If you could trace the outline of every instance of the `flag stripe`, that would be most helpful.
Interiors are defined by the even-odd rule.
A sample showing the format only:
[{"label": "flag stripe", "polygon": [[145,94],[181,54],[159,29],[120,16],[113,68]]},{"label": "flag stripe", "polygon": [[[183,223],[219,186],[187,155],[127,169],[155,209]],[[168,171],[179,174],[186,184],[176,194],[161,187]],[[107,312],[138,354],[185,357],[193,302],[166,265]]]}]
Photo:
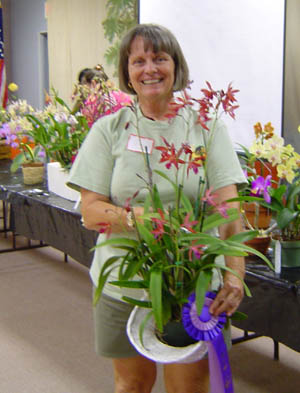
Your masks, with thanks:
[{"label": "flag stripe", "polygon": [[2,9],[1,0],[0,3],[0,106],[1,106],[5,107],[7,102],[8,94],[8,92],[6,80],[6,74],[4,58],[4,52],[3,31],[3,20]]}]

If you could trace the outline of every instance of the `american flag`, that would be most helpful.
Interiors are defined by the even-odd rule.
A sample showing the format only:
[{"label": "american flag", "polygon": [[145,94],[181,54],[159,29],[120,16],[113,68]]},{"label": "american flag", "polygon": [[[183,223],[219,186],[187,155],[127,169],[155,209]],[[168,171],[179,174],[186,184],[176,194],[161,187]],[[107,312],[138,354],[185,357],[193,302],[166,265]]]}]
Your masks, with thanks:
[{"label": "american flag", "polygon": [[0,106],[1,106],[5,107],[6,105],[8,95],[8,91],[6,81],[5,63],[4,60],[4,51],[3,32],[3,28],[2,9],[2,5],[0,0]]}]

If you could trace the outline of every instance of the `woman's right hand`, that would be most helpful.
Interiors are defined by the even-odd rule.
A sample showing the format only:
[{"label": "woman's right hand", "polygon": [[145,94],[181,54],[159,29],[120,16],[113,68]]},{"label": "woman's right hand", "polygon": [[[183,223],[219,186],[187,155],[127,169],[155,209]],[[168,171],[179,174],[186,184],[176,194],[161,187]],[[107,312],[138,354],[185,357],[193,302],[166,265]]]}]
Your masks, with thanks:
[{"label": "woman's right hand", "polygon": [[[81,211],[83,222],[83,224],[87,229],[99,231],[101,224],[110,224],[110,231],[114,233],[118,233],[126,231],[134,231],[134,228],[128,225],[127,212],[125,208],[116,206],[110,202],[109,197],[86,189],[81,189]],[[134,207],[133,212],[137,221],[140,221],[139,218],[144,212],[144,207]]]}]

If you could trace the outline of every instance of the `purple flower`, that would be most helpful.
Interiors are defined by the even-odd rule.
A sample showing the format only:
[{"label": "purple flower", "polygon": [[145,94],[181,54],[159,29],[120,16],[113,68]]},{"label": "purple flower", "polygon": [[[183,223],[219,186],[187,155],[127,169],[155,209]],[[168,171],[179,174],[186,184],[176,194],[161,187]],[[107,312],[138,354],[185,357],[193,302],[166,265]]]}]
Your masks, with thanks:
[{"label": "purple flower", "polygon": [[265,179],[263,176],[256,177],[258,178],[254,180],[251,185],[251,191],[252,195],[257,196],[261,196],[262,194],[264,198],[267,203],[271,203],[271,198],[268,191],[268,188],[271,187],[271,180],[272,176],[268,175]]}]

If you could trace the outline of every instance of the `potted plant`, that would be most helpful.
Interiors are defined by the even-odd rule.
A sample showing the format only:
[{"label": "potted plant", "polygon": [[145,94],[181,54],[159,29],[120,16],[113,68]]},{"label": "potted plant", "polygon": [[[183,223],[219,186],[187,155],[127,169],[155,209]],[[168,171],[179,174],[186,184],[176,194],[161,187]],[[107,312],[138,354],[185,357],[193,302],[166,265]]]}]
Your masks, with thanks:
[{"label": "potted plant", "polygon": [[[112,257],[105,262],[100,272],[99,281],[95,294],[94,303],[98,301],[110,272],[114,269],[118,269],[119,280],[109,283],[121,287],[143,290],[146,296],[144,300],[123,296],[124,300],[136,306],[132,319],[139,321],[139,333],[132,333],[130,321],[127,330],[138,340],[136,348],[140,351],[143,346],[143,337],[146,333],[147,348],[143,348],[150,357],[153,352],[148,350],[149,337],[147,328],[149,321],[153,320],[158,337],[164,335],[165,327],[172,321],[183,322],[182,311],[190,296],[194,296],[194,304],[199,316],[206,302],[206,293],[211,284],[214,269],[233,270],[218,264],[218,256],[225,255],[246,256],[249,251],[254,253],[270,264],[266,257],[259,252],[244,244],[245,241],[258,235],[258,231],[252,230],[232,236],[224,241],[211,232],[224,223],[237,219],[240,212],[236,209],[229,209],[226,205],[216,206],[213,195],[209,189],[205,191],[206,158],[210,153],[210,133],[207,133],[208,141],[207,146],[195,150],[186,143],[177,149],[164,138],[162,146],[155,147],[161,152],[161,161],[170,171],[174,170],[174,174],[168,176],[165,172],[151,169],[146,152],[143,157],[149,178],[145,180],[145,187],[148,191],[141,223],[132,216],[133,223],[136,229],[136,237],[109,238],[95,247],[109,245],[123,250],[125,255]],[[194,100],[185,92],[184,97],[177,98],[177,102],[173,103],[170,117],[175,116],[179,107],[191,108],[198,104],[198,121],[207,129],[207,121],[212,120],[212,129],[221,109],[233,117],[236,108],[234,94],[235,92],[229,84],[227,92],[213,90],[208,82],[208,89],[203,89],[204,99]],[[164,206],[159,192],[153,180],[153,172],[174,187],[175,205],[170,207]],[[199,187],[194,207],[183,191],[183,181],[193,172]],[[110,234],[110,226],[106,223],[100,223],[100,231]],[[136,115],[136,130],[139,136],[139,121],[137,108],[133,104],[132,109]],[[127,211],[132,212],[129,199],[126,206]],[[136,319],[136,315],[141,309],[143,314],[141,318]],[[204,177],[200,176],[199,168],[203,168]],[[120,259],[121,263],[116,267],[115,262]],[[250,290],[245,286],[247,295]],[[139,189],[134,197],[138,196]]]},{"label": "potted plant", "polygon": [[271,195],[277,195],[276,188],[284,181],[288,184],[293,182],[299,168],[300,156],[291,145],[285,145],[283,138],[274,134],[274,128],[270,121],[262,127],[260,121],[254,125],[255,139],[250,148],[248,149],[240,145],[243,150],[242,160],[247,178],[249,186],[240,192],[239,199],[243,201],[242,212],[246,227],[260,230],[260,236],[252,241],[263,245],[266,249],[271,242],[270,233],[273,231],[270,229],[272,216],[271,204]]},{"label": "potted plant", "polygon": [[281,267],[300,267],[300,173],[293,181],[290,185],[289,183],[282,184],[276,189],[270,190],[271,198],[270,208],[272,211],[274,222],[272,229],[272,236],[275,241],[277,240],[280,242],[281,250]]}]

